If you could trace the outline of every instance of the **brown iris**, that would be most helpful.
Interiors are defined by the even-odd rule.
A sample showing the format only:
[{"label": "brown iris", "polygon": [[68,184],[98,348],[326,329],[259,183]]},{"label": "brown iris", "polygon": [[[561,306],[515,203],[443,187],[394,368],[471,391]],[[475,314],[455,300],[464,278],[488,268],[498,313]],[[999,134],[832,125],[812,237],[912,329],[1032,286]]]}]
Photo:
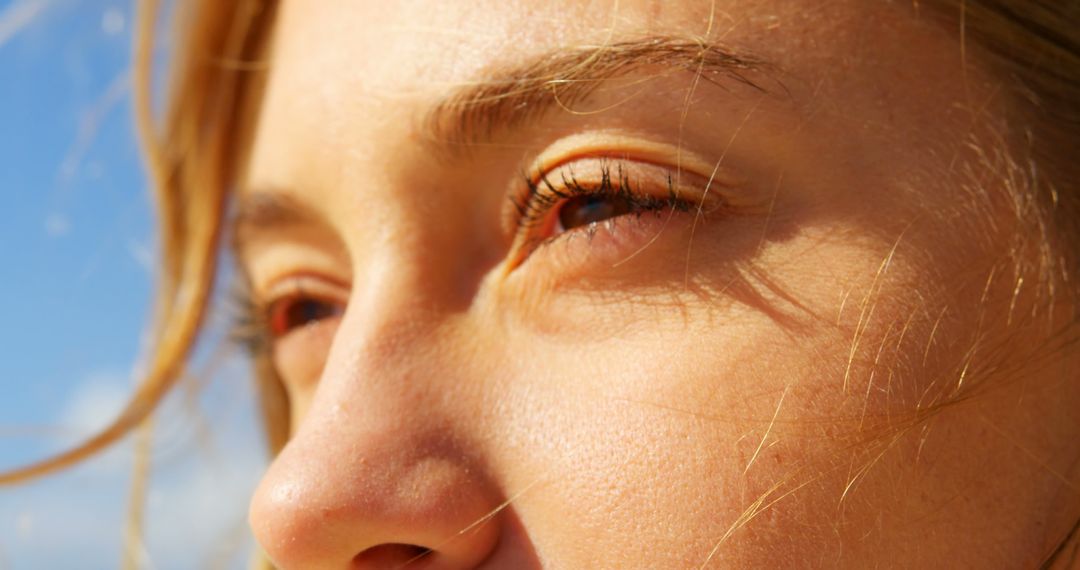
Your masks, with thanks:
[{"label": "brown iris", "polygon": [[297,328],[329,318],[340,316],[344,308],[335,303],[314,298],[297,296],[280,300],[272,304],[269,311],[269,327],[272,336],[276,338],[283,336]]},{"label": "brown iris", "polygon": [[634,211],[634,206],[625,197],[609,195],[586,195],[571,198],[562,204],[558,213],[558,226],[557,231],[566,231],[625,215]]}]

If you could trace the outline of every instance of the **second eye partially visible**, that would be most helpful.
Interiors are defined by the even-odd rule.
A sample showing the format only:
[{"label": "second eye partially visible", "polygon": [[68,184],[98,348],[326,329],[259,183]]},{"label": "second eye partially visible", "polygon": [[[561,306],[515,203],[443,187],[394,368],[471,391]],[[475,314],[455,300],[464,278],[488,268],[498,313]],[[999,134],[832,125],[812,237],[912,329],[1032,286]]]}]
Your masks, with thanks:
[{"label": "second eye partially visible", "polygon": [[335,321],[343,315],[348,299],[348,291],[345,286],[316,275],[301,274],[286,277],[277,281],[270,286],[267,291],[261,294],[256,302],[262,321],[272,341],[277,341],[305,328]]}]

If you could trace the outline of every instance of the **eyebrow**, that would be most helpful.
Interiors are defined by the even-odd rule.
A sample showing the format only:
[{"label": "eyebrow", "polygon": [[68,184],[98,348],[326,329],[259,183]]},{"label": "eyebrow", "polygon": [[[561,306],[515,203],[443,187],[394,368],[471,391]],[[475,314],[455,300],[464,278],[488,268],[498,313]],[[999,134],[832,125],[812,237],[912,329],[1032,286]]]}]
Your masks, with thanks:
[{"label": "eyebrow", "polygon": [[690,72],[702,80],[722,87],[731,83],[741,84],[763,93],[771,92],[763,87],[762,80],[775,83],[785,95],[787,91],[777,79],[778,67],[750,53],[719,44],[687,37],[654,35],[592,46],[562,47],[509,67],[496,67],[485,73],[486,78],[461,87],[434,105],[421,122],[421,136],[429,142],[451,150],[488,141],[501,129],[511,129],[529,121],[534,121],[553,109],[568,108],[592,95],[605,81],[640,70],[657,69]]},{"label": "eyebrow", "polygon": [[257,188],[241,194],[229,219],[229,245],[238,258],[242,258],[244,244],[254,235],[286,229],[292,227],[308,227],[314,225],[325,225],[324,217],[308,205],[277,188]]},{"label": "eyebrow", "polygon": [[[491,140],[499,131],[512,129],[530,121],[536,121],[553,109],[566,108],[589,97],[607,80],[628,75],[635,71],[653,69],[683,71],[695,74],[697,78],[722,87],[733,82],[763,93],[772,93],[762,86],[762,78],[778,85],[783,95],[788,92],[777,79],[777,66],[748,52],[690,37],[654,35],[602,44],[558,48],[509,66],[491,67],[480,79],[457,87],[448,95],[435,103],[420,122],[420,138],[445,155]],[[248,236],[298,226],[326,223],[323,217],[301,201],[274,187],[241,192],[232,217],[231,245],[239,258]]]}]

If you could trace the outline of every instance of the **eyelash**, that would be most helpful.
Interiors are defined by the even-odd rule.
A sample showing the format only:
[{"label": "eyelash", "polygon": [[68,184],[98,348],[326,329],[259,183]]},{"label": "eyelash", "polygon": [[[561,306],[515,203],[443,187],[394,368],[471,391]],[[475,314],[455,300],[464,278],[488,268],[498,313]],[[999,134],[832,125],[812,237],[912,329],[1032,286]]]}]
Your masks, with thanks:
[{"label": "eyelash", "polygon": [[[528,237],[544,224],[555,209],[574,198],[599,196],[622,199],[632,209],[630,213],[636,216],[646,213],[667,210],[685,212],[695,207],[693,203],[678,197],[671,174],[667,174],[667,196],[663,198],[636,190],[630,180],[622,161],[601,162],[599,185],[581,184],[570,167],[561,172],[561,187],[552,183],[547,173],[541,172],[534,176],[523,174],[527,191],[511,200],[518,213],[517,234],[526,239],[526,252],[522,259],[537,248],[554,242],[567,235],[582,231],[577,228],[570,229],[558,235],[542,238]],[[596,222],[583,230],[589,235],[595,232]],[[613,163],[615,168],[615,178],[611,177]],[[616,227],[612,224],[607,229],[612,232]]]},{"label": "eyelash", "polygon": [[273,341],[264,308],[254,299],[249,287],[243,280],[239,280],[230,290],[226,298],[226,306],[230,316],[230,324],[228,336],[231,341],[244,349],[249,356],[256,357],[269,353]]},{"label": "eyelash", "polygon": [[[242,347],[252,356],[269,354],[276,341],[305,326],[340,314],[345,309],[330,300],[317,295],[308,295],[299,284],[294,292],[265,301],[257,300],[244,283],[232,288],[227,301],[232,314],[229,338]],[[295,324],[287,323],[293,310],[303,310],[304,304],[318,311],[329,311],[326,315],[308,319],[301,323]],[[283,318],[286,322],[278,323]],[[282,330],[274,331],[284,326]]]}]

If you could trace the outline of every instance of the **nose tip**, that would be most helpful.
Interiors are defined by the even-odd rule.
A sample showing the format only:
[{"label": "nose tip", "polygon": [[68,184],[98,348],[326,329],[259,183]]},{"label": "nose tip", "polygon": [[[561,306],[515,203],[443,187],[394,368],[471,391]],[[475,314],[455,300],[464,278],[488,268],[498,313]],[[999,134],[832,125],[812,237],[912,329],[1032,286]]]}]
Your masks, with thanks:
[{"label": "nose tip", "polygon": [[412,446],[407,450],[398,445],[368,446],[362,456],[350,456],[328,442],[306,441],[298,437],[282,451],[254,495],[249,515],[256,537],[269,557],[282,570],[327,568],[374,569],[405,567],[431,569],[472,568],[482,563],[495,550],[500,534],[499,498],[484,481],[473,475],[474,471],[453,454]]}]

